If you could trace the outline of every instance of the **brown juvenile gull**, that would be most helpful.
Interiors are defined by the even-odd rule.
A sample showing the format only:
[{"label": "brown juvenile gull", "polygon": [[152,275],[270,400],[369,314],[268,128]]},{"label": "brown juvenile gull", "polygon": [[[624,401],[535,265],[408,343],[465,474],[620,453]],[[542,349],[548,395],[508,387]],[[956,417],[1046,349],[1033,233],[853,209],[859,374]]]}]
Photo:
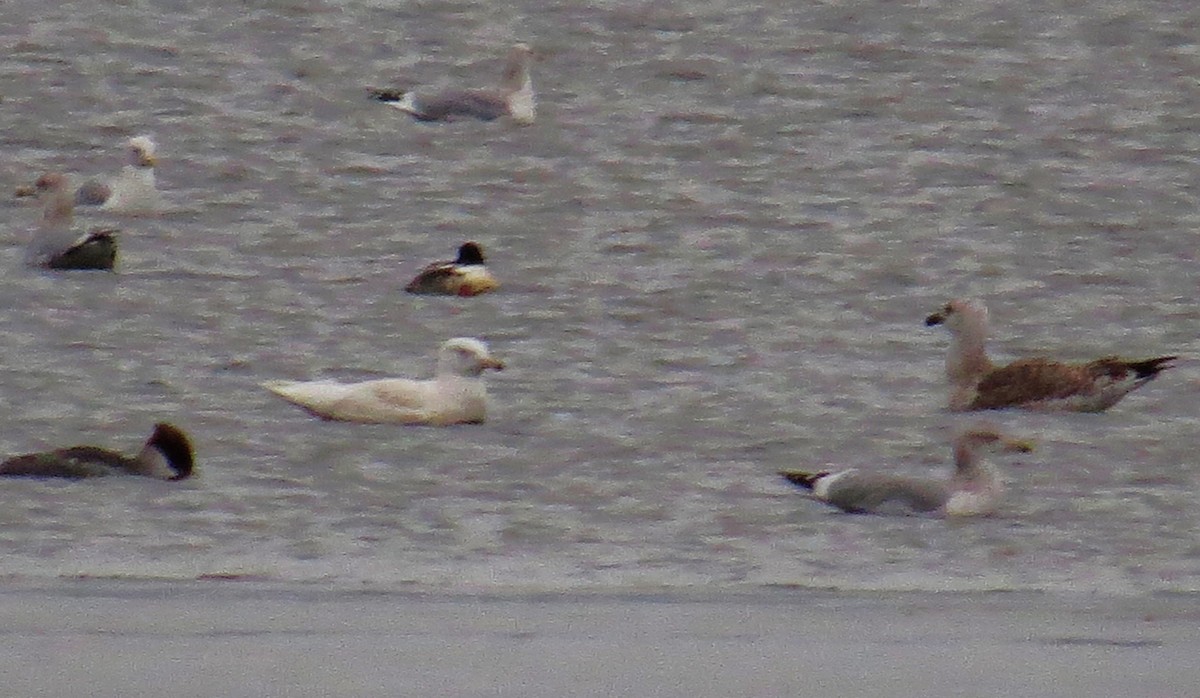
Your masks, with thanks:
[{"label": "brown juvenile gull", "polygon": [[113,270],[117,252],[116,230],[110,229],[97,230],[81,235],[73,229],[73,201],[65,176],[59,173],[50,173],[40,176],[35,185],[36,192],[43,205],[42,217],[26,248],[25,261],[27,265],[57,270]]},{"label": "brown juvenile gull", "polygon": [[478,295],[496,289],[499,285],[486,266],[482,249],[478,243],[469,241],[460,246],[456,260],[435,262],[425,266],[405,288],[408,293],[454,295],[467,297]]},{"label": "brown juvenile gull", "polygon": [[268,382],[262,386],[320,418],[353,422],[443,426],[464,423],[483,423],[487,409],[487,390],[481,373],[486,369],[501,370],[504,364],[490,355],[487,345],[478,339],[460,337],[444,341],[439,351],[435,377],[430,380],[393,378],[346,384],[334,381]]},{"label": "brown juvenile gull", "polygon": [[116,176],[108,180],[88,180],[76,191],[75,200],[77,205],[100,206],[102,210],[124,213],[153,212],[162,208],[162,198],[156,187],[155,169],[156,161],[156,144],[149,136],[136,136],[127,142],[127,163]]},{"label": "brown juvenile gull", "polygon": [[852,469],[812,472],[793,470],[781,471],[780,475],[794,484],[812,491],[813,497],[851,513],[864,513],[910,515],[967,516],[988,514],[994,511],[1003,493],[1003,486],[997,473],[981,456],[981,451],[1006,452],[1029,452],[1033,448],[1028,442],[1013,439],[987,427],[976,427],[961,433],[954,441],[955,470],[949,479],[924,478]]},{"label": "brown juvenile gull", "polygon": [[533,54],[529,46],[519,42],[510,48],[501,87],[496,89],[453,90],[418,94],[414,91],[382,88],[368,88],[370,96],[409,114],[419,121],[449,121],[461,119],[474,119],[490,121],[506,115],[515,123],[523,125],[533,124],[536,114],[536,99],[530,76],[530,66]]},{"label": "brown juvenile gull", "polygon": [[181,480],[191,476],[194,467],[192,446],[186,434],[171,424],[159,423],[138,454],[132,457],[104,448],[93,446],[79,446],[17,456],[0,463],[0,476],[48,478],[55,477],[75,479],[116,475],[136,475],[168,480]]},{"label": "brown juvenile gull", "polygon": [[926,326],[944,324],[951,333],[951,346],[946,361],[946,371],[951,391],[948,408],[958,411],[1010,408],[1015,407],[1034,410],[1057,410],[1087,412],[1100,412],[1114,405],[1128,393],[1152,380],[1178,356],[1167,356],[1133,361],[1110,356],[1083,363],[1065,363],[1043,358],[1021,359],[1001,367],[995,366],[986,355],[985,346],[988,332],[987,309],[979,302],[959,299],[952,301],[925,319]]}]

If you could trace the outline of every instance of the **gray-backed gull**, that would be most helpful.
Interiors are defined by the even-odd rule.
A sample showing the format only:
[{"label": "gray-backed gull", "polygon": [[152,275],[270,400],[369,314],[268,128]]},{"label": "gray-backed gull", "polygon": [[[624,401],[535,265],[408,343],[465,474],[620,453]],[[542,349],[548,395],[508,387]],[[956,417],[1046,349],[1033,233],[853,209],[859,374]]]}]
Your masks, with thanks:
[{"label": "gray-backed gull", "polygon": [[988,514],[994,511],[1003,492],[1003,486],[997,473],[982,457],[981,451],[1006,452],[1029,452],[1033,448],[1028,442],[1012,439],[990,428],[976,427],[961,433],[954,441],[955,470],[949,479],[934,479],[852,469],[812,472],[793,470],[781,471],[780,475],[794,484],[812,491],[813,497],[850,513],[913,515],[967,516]]},{"label": "gray-backed gull", "polygon": [[448,121],[462,119],[476,119],[488,121],[507,115],[514,123],[523,125],[532,124],[536,117],[536,99],[530,75],[533,53],[528,45],[519,42],[510,49],[500,88],[492,89],[450,90],[442,92],[368,88],[371,96],[422,121]]}]

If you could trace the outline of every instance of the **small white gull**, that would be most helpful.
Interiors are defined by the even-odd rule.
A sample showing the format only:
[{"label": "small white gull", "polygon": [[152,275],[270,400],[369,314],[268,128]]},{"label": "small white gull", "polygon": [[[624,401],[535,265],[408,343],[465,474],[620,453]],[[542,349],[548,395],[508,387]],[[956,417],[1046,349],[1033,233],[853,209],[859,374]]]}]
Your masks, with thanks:
[{"label": "small white gull", "polygon": [[368,88],[371,96],[409,114],[419,121],[449,121],[461,119],[474,119],[490,121],[506,115],[515,123],[523,125],[533,124],[536,117],[536,99],[530,75],[530,66],[533,56],[531,48],[522,42],[510,48],[500,89],[453,90],[440,92],[425,92],[379,88]]},{"label": "small white gull", "polygon": [[57,270],[113,270],[117,253],[116,229],[100,229],[81,235],[73,229],[73,201],[65,176],[59,173],[48,173],[40,176],[35,185],[35,191],[43,206],[42,217],[26,246],[25,261],[27,265]]},{"label": "small white gull", "polygon": [[1010,438],[989,427],[975,427],[961,433],[954,441],[955,470],[949,479],[926,478],[850,469],[813,472],[794,470],[781,471],[780,475],[794,484],[812,492],[814,498],[851,513],[958,516],[984,515],[994,512],[1003,493],[1003,486],[998,474],[982,457],[982,451],[1005,452],[1029,452],[1033,448],[1028,442]]},{"label": "small white gull", "polygon": [[352,422],[442,426],[464,423],[483,423],[487,410],[487,392],[482,373],[485,369],[502,370],[503,362],[491,356],[486,344],[478,339],[461,337],[448,340],[439,348],[435,378],[428,380],[397,378],[381,379],[349,384],[335,381],[267,382],[262,386],[320,418]]},{"label": "small white gull", "polygon": [[985,348],[988,332],[987,311],[983,304],[976,301],[957,299],[925,318],[926,326],[945,325],[951,334],[951,345],[946,361],[946,372],[950,385],[949,409],[959,411],[1011,408],[1092,412],[1100,412],[1114,405],[1128,393],[1152,380],[1178,356],[1164,356],[1141,360],[1126,360],[1116,356],[1108,356],[1084,363],[1066,363],[1043,358],[1026,358],[998,367],[988,359]]},{"label": "small white gull", "polygon": [[120,213],[152,213],[162,209],[162,198],[156,187],[155,167],[157,163],[155,142],[149,136],[136,136],[127,142],[127,163],[115,177],[105,180],[89,180],[78,189],[75,196],[76,205],[100,206],[102,210]]}]

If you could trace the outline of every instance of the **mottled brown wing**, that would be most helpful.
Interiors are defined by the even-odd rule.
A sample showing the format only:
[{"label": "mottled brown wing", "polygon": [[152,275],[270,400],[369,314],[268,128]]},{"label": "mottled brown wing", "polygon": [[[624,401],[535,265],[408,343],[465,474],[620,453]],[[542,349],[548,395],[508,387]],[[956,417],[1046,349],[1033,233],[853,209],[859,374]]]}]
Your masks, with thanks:
[{"label": "mottled brown wing", "polygon": [[1032,402],[1067,398],[1085,391],[1092,383],[1090,374],[1084,366],[1072,365],[1038,358],[1017,361],[988,373],[977,386],[977,396],[971,405],[971,409],[993,409],[1014,406]]}]

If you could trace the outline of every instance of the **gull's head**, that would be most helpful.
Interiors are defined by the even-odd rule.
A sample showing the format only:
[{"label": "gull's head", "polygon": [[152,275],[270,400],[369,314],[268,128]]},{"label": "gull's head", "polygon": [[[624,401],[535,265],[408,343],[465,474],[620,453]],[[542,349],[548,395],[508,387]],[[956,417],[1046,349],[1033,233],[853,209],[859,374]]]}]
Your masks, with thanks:
[{"label": "gull's head", "polygon": [[1033,451],[1033,445],[1029,440],[1018,439],[1008,436],[997,429],[986,425],[976,425],[965,430],[956,438],[956,444],[959,449],[966,449],[972,452],[983,450],[1001,453],[1027,453]]},{"label": "gull's head", "polygon": [[35,191],[38,196],[46,195],[52,192],[61,192],[66,190],[67,186],[67,181],[65,175],[55,172],[42,174],[36,181],[34,187]]},{"label": "gull's head", "polygon": [[527,44],[519,43],[513,46],[509,53],[503,75],[502,90],[507,93],[506,97],[509,115],[514,123],[521,125],[530,125],[536,120],[536,99],[530,74],[530,66],[535,56],[534,52]]},{"label": "gull's head", "polygon": [[527,43],[516,43],[511,48],[509,54],[509,61],[520,62],[527,64],[533,59],[534,55],[532,48]]},{"label": "gull's head", "polygon": [[504,366],[503,362],[493,357],[490,353],[487,345],[483,341],[473,338],[460,337],[448,340],[443,343],[439,351],[438,374],[448,374],[462,376],[479,376],[485,369],[502,370]]},{"label": "gull's head", "polygon": [[131,166],[139,168],[153,168],[156,164],[156,146],[153,140],[147,136],[139,136],[130,139],[127,144],[128,152],[128,161]]},{"label": "gull's head", "polygon": [[947,303],[937,311],[927,316],[925,326],[945,325],[953,334],[966,327],[981,327],[986,325],[987,317],[986,307],[980,302],[967,299],[956,299]]}]

